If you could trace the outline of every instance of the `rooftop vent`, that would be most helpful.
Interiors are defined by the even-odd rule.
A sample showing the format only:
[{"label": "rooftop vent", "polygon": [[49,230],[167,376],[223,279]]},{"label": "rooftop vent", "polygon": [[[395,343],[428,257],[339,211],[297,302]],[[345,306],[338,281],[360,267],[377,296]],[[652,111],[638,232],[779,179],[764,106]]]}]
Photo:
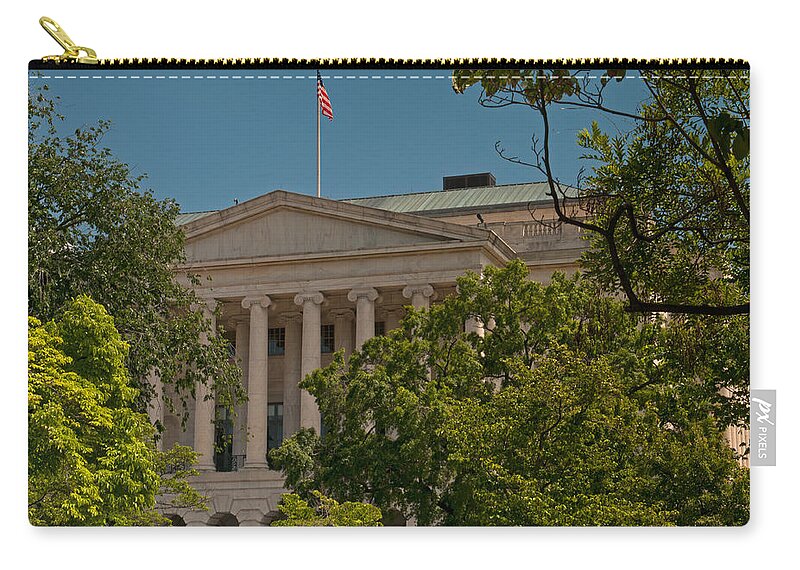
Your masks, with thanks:
[{"label": "rooftop vent", "polygon": [[492,173],[482,173],[443,177],[443,191],[477,187],[496,186],[496,180]]}]

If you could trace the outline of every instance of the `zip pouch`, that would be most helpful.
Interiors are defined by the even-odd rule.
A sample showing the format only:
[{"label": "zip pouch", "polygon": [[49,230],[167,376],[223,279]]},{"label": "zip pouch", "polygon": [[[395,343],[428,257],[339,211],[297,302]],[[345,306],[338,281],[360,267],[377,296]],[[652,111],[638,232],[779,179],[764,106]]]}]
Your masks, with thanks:
[{"label": "zip pouch", "polygon": [[65,54],[29,63],[29,518],[33,525],[314,526],[740,526],[749,518],[749,281],[750,133],[749,64],[725,60],[102,60],[91,49],[77,46],[54,21],[41,21]]}]

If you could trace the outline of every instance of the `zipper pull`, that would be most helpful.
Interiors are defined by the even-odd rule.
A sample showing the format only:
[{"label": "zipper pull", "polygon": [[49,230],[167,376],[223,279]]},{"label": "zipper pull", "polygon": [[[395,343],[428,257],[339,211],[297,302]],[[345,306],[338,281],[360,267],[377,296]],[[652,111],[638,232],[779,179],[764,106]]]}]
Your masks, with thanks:
[{"label": "zipper pull", "polygon": [[[48,33],[66,51],[61,55],[56,55],[46,56],[41,59],[44,61],[51,61],[90,64],[98,64],[97,56],[95,51],[89,48],[78,46],[74,43],[63,29],[53,20],[47,17],[41,17],[38,22]],[[81,57],[81,51],[85,54]]]}]

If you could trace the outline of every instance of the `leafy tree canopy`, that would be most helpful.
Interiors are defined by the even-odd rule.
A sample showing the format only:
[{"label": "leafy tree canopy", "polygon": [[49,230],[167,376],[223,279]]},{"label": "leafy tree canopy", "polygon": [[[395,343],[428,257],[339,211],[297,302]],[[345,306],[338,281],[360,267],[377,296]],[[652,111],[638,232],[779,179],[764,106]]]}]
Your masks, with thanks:
[{"label": "leafy tree canopy", "polygon": [[[592,248],[583,258],[589,274],[606,288],[624,293],[631,311],[715,315],[745,314],[749,312],[750,128],[749,77],[748,70],[632,70],[637,77],[626,77],[626,70],[585,72],[562,69],[518,70],[455,70],[453,88],[459,93],[476,84],[482,88],[480,101],[485,107],[528,106],[540,117],[529,160],[508,154],[498,142],[498,151],[504,158],[537,169],[549,183],[549,194],[558,222],[579,226],[590,237]],[[602,131],[595,121],[577,137],[593,173],[571,186],[555,177],[551,167],[550,132],[557,127],[557,118],[549,111],[556,102],[560,107],[594,109],[599,117],[624,117],[634,124],[628,131],[613,135]],[[608,106],[607,92],[620,82],[642,82],[648,96],[637,109],[619,109]]]},{"label": "leafy tree canopy", "polygon": [[[29,192],[28,197],[29,227],[29,314],[44,322],[53,318],[75,295],[86,294],[106,308],[129,346],[124,363],[141,395],[134,405],[142,411],[152,394],[146,376],[154,370],[165,383],[174,385],[186,412],[187,396],[193,393],[197,382],[213,382],[218,403],[229,404],[245,397],[238,367],[229,362],[227,346],[221,335],[209,335],[211,324],[199,308],[201,300],[174,280],[174,269],[184,258],[182,230],[174,223],[179,208],[173,200],[157,201],[150,191],[140,191],[141,177],[134,177],[127,166],[100,144],[111,123],[102,120],[95,126],[78,129],[71,136],[62,136],[57,127],[60,120],[55,103],[42,90],[29,95]],[[201,343],[201,337],[212,339]]]},{"label": "leafy tree canopy", "polygon": [[[524,263],[514,262],[503,268],[486,267],[484,276],[470,275],[459,280],[459,293],[423,312],[411,312],[396,331],[370,340],[347,361],[338,353],[332,364],[311,374],[300,385],[316,396],[327,431],[322,440],[311,430],[301,430],[270,455],[285,472],[289,486],[306,499],[316,490],[341,501],[367,501],[387,512],[394,508],[423,525],[744,525],[748,516],[748,476],[720,434],[733,416],[744,422],[746,407],[719,395],[721,381],[735,391],[746,390],[747,374],[741,365],[717,376],[716,371],[747,354],[745,317],[697,321],[696,317],[640,318],[625,311],[623,303],[603,295],[591,281],[556,274],[547,287],[530,281]],[[463,323],[473,317],[486,324],[485,336],[464,332]]]},{"label": "leafy tree canopy", "polygon": [[335,500],[323,495],[318,491],[314,491],[312,500],[313,506],[296,494],[288,494],[284,495],[278,507],[280,511],[286,518],[274,521],[270,526],[381,526],[381,511],[373,505],[354,502],[347,502],[340,504]]},{"label": "leafy tree canopy", "polygon": [[193,462],[195,453],[187,448],[178,448],[166,453],[156,451],[153,444],[153,429],[145,414],[135,412],[131,407],[139,392],[130,386],[124,363],[128,349],[105,309],[84,295],[66,304],[60,318],[43,325],[37,318],[29,317],[28,443],[29,487],[29,519],[33,525],[67,526],[90,525],[140,525],[165,524],[166,520],[155,511],[157,495],[174,506],[203,508],[203,498],[185,482],[191,471],[174,469],[175,463]]}]

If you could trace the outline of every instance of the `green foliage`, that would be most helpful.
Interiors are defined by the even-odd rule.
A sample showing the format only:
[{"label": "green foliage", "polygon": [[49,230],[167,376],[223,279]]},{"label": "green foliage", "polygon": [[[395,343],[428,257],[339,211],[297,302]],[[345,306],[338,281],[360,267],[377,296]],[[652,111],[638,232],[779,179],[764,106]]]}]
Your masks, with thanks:
[{"label": "green foliage", "polygon": [[581,83],[576,75],[565,69],[539,70],[476,70],[458,69],[453,72],[453,88],[458,93],[462,93],[469,87],[476,84],[480,84],[486,96],[490,98],[510,89],[521,95],[524,100],[531,104],[537,104],[542,97],[547,104],[578,93],[581,89]]},{"label": "green foliage", "polygon": [[152,505],[159,485],[159,477],[153,468],[150,449],[146,441],[153,433],[146,415],[134,412],[130,406],[137,393],[128,384],[124,361],[128,348],[114,327],[113,320],[101,307],[83,295],[67,306],[61,318],[44,325],[34,318],[29,318],[29,519],[34,525],[131,525],[137,514]]},{"label": "green foliage", "polygon": [[[163,509],[178,509],[207,510],[207,498],[189,484],[188,479],[200,473],[191,466],[197,463],[198,455],[191,447],[175,444],[172,449],[165,451],[155,451],[153,459],[154,468],[160,477],[160,487],[156,499],[156,506]],[[160,515],[156,524],[167,524],[168,520]]]},{"label": "green foliage", "polygon": [[[316,457],[319,451],[320,439],[313,429],[307,428],[301,428],[290,437],[284,439],[283,443],[279,448],[271,450],[269,454],[270,461],[277,467],[285,470],[288,481],[293,489],[305,497],[312,497],[316,488],[315,471],[318,466],[316,462]],[[337,358],[341,357],[337,353]]]},{"label": "green foliage", "polygon": [[[747,522],[748,477],[722,439],[721,428],[742,411],[736,402],[721,401],[716,370],[738,360],[742,347],[734,318],[725,329],[703,325],[698,343],[706,343],[706,352],[690,340],[697,324],[687,318],[638,318],[588,280],[556,274],[547,287],[530,281],[524,263],[513,262],[503,269],[487,267],[483,276],[470,275],[459,280],[459,293],[423,312],[412,311],[397,330],[370,340],[347,361],[338,353],[332,364],[309,375],[300,385],[316,396],[327,432],[321,440],[312,430],[302,430],[272,454],[271,459],[285,471],[288,485],[306,499],[316,490],[339,500],[369,502],[387,512],[394,508],[423,525],[735,525]],[[487,324],[485,336],[464,332],[463,323],[473,317]]]},{"label": "green foliage", "polygon": [[[174,270],[184,259],[182,230],[174,223],[179,208],[173,200],[157,201],[150,191],[140,191],[141,177],[133,176],[128,166],[115,158],[109,149],[99,146],[110,125],[107,121],[79,129],[69,136],[62,136],[57,127],[61,119],[54,103],[41,91],[29,95],[28,187],[29,238],[28,269],[29,314],[44,322],[51,319],[76,295],[88,295],[107,309],[129,347],[125,364],[140,395],[132,405],[143,411],[152,394],[145,379],[151,370],[159,374],[163,382],[175,386],[185,413],[188,398],[198,382],[213,382],[218,402],[230,404],[245,397],[238,367],[229,362],[226,343],[221,335],[211,335],[211,324],[195,306],[200,302],[196,295],[175,282]],[[201,336],[212,338],[208,343],[201,343]]]},{"label": "green foliage", "polygon": [[[507,159],[536,169],[548,179],[553,208],[561,222],[580,226],[592,245],[582,262],[588,271],[606,290],[618,291],[627,297],[629,311],[716,315],[746,314],[749,310],[750,127],[749,72],[741,70],[674,69],[669,72],[636,69],[637,79],[625,79],[625,70],[608,70],[599,80],[576,70],[455,70],[452,87],[459,93],[476,84],[482,88],[481,103],[490,108],[516,104],[531,107],[541,118],[540,136],[534,138],[534,160],[526,162],[515,157]],[[558,119],[548,111],[555,102],[561,107],[593,110],[598,118],[628,118],[628,125],[612,137],[595,122],[577,136],[592,174],[568,188],[553,175],[550,163],[549,133]],[[607,89],[623,80],[641,82],[649,95],[637,109],[617,109],[607,106]],[[573,212],[563,200],[567,197],[580,199],[572,202]]]},{"label": "green foliage", "polygon": [[348,526],[352,527],[381,526],[381,511],[373,505],[354,502],[347,502],[340,504],[335,500],[322,495],[318,490],[312,493],[314,498],[312,506],[296,494],[288,494],[284,495],[278,507],[280,512],[287,517],[273,522],[270,526]]},{"label": "green foliage", "polygon": [[154,430],[145,415],[130,409],[139,392],[130,386],[124,363],[128,349],[115,327],[113,319],[102,307],[84,295],[67,304],[59,318],[44,325],[34,317],[29,318],[28,442],[29,486],[29,521],[35,525],[64,526],[136,525],[165,524],[166,520],[155,511],[157,496],[168,494],[174,499],[168,504],[201,509],[204,499],[185,482],[191,470],[175,470],[175,464],[190,464],[197,458],[190,448],[178,448],[166,453],[156,451],[153,444]]},{"label": "green foliage", "polygon": [[[591,250],[584,259],[591,275],[608,288],[621,288],[619,267],[628,278],[637,298],[647,301],[663,300],[690,305],[732,306],[749,303],[749,146],[749,133],[742,119],[734,119],[723,109],[733,105],[734,93],[725,81],[707,79],[697,83],[692,92],[658,82],[659,100],[643,105],[640,113],[646,117],[657,117],[667,113],[674,121],[645,121],[626,134],[612,137],[600,131],[596,124],[579,134],[578,142],[596,166],[583,195],[588,199],[603,198],[603,204],[595,213],[593,223],[605,228],[613,228],[618,261],[608,254],[608,238],[593,234]],[[701,99],[703,112],[710,116],[707,126],[695,118],[698,112],[693,95]],[[614,216],[622,209],[627,222],[614,224]],[[722,158],[716,159],[717,148]]]}]

